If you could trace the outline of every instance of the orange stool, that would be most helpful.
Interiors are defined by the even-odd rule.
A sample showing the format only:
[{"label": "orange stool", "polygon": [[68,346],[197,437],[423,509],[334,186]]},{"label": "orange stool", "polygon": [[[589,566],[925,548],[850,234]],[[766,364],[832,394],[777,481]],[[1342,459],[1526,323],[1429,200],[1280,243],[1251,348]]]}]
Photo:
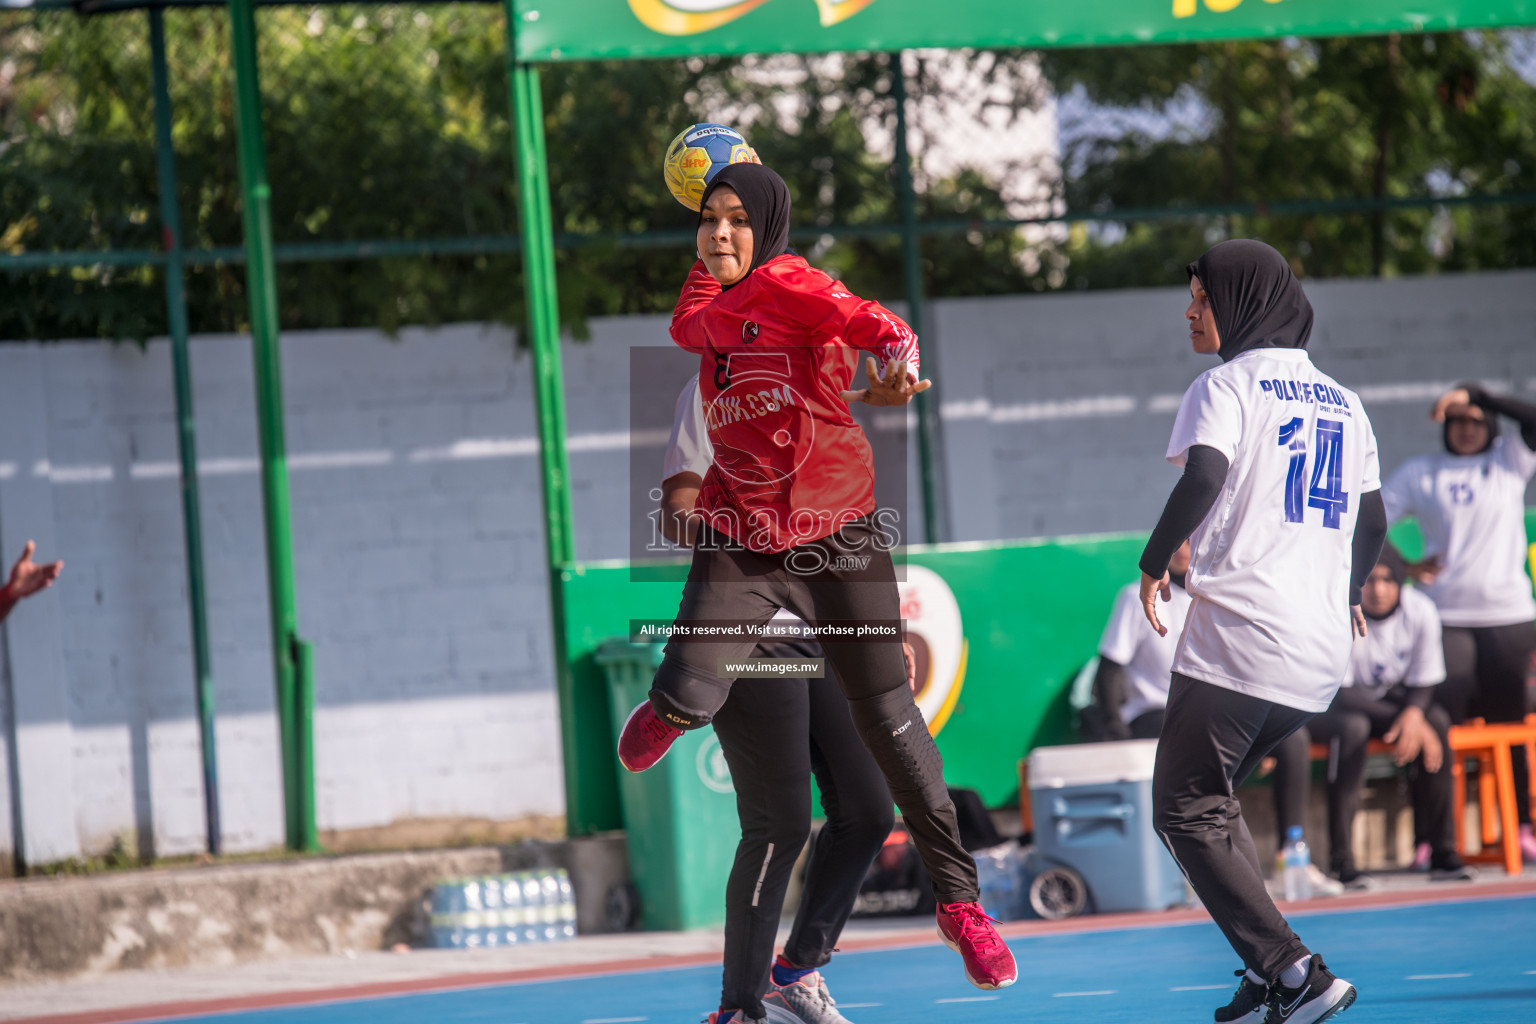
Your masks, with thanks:
[{"label": "orange stool", "polygon": [[[1517,821],[1517,799],[1532,800],[1532,794],[1516,794],[1512,769],[1511,750],[1515,745],[1525,746],[1529,764],[1536,764],[1536,715],[1531,715],[1522,723],[1487,723],[1478,718],[1451,728],[1449,735],[1457,848],[1468,861],[1502,863],[1509,874],[1520,874],[1521,866]],[[1483,853],[1471,854],[1465,853],[1463,830],[1465,803],[1464,759],[1475,756],[1479,765],[1479,799]],[[1497,842],[1500,850],[1491,850]]]}]

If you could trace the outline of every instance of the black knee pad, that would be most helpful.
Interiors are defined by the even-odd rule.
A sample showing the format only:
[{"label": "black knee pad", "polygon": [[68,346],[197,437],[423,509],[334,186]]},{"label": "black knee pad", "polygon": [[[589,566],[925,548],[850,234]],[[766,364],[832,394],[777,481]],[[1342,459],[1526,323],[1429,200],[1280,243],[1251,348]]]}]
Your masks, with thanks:
[{"label": "black knee pad", "polygon": [[862,738],[884,774],[893,799],[905,811],[916,809],[932,811],[948,806],[950,801],[943,777],[942,760],[920,710],[906,693],[905,707],[880,717],[860,714],[874,709],[859,707],[867,702],[849,702]]}]

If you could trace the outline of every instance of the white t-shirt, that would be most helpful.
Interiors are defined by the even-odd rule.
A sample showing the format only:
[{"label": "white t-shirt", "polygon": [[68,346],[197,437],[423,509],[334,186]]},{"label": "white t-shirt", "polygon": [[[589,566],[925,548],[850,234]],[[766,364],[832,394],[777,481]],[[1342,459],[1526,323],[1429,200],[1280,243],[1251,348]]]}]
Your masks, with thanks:
[{"label": "white t-shirt", "polygon": [[697,373],[682,387],[676,403],[673,423],[663,465],[662,480],[684,472],[691,472],[702,478],[713,463],[713,449],[709,437],[699,387],[699,377]]},{"label": "white t-shirt", "polygon": [[1423,590],[1433,600],[1445,625],[1464,627],[1492,627],[1536,620],[1532,585],[1523,568],[1528,556],[1523,507],[1526,484],[1536,472],[1536,456],[1518,435],[1496,437],[1489,449],[1476,455],[1460,456],[1444,453],[1416,457],[1401,465],[1384,484],[1382,493],[1389,521],[1415,516],[1424,539],[1424,555],[1441,555],[1444,567],[1432,585]]},{"label": "white t-shirt", "polygon": [[1145,712],[1166,707],[1171,680],[1173,658],[1191,600],[1184,588],[1177,585],[1170,586],[1171,600],[1157,603],[1159,617],[1168,630],[1167,636],[1159,636],[1147,620],[1141,601],[1138,584],[1132,582],[1119,592],[1098,648],[1100,656],[1126,667],[1127,694],[1120,716],[1126,725]]},{"label": "white t-shirt", "polygon": [[1399,603],[1392,614],[1381,620],[1368,620],[1367,636],[1355,642],[1351,651],[1350,674],[1344,685],[1361,688],[1378,699],[1398,684],[1410,687],[1433,686],[1445,681],[1446,673],[1441,638],[1441,624],[1434,603],[1412,586],[1402,586]]},{"label": "white t-shirt", "polygon": [[1229,459],[1229,472],[1218,499],[1191,539],[1192,559],[1185,581],[1193,599],[1172,668],[1190,677],[1297,709],[1318,712],[1326,709],[1347,673],[1352,637],[1349,602],[1352,538],[1361,495],[1380,488],[1376,439],[1358,396],[1315,369],[1304,349],[1253,349],[1196,377],[1182,399],[1167,452],[1168,461],[1182,467],[1189,447],[1206,444]]},{"label": "white t-shirt", "polygon": [[[677,400],[669,442],[663,459],[662,481],[683,472],[691,472],[702,478],[713,462],[713,449],[708,437],[707,425],[699,388],[699,379],[696,373],[683,387]],[[809,638],[811,634],[808,625],[793,613],[780,608],[770,620],[774,641],[796,640],[797,635]]]}]

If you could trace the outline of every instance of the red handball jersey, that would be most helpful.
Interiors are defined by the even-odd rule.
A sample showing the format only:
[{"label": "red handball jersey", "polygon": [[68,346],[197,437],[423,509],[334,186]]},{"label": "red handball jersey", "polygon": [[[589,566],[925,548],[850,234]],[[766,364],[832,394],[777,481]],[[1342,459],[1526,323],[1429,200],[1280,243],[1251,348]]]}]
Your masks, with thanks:
[{"label": "red handball jersey", "polygon": [[876,354],[882,374],[891,359],[905,360],[914,377],[918,368],[917,337],[904,321],[880,305],[860,298],[798,256],[787,254],[772,259],[731,289],[724,291],[699,261],[692,268],[674,312],[670,334],[678,345],[701,356],[700,392],[715,460],[703,482],[697,505],[713,528],[758,551],[776,552],[825,537],[875,508],[871,446],[839,393],[863,378],[861,350]]}]

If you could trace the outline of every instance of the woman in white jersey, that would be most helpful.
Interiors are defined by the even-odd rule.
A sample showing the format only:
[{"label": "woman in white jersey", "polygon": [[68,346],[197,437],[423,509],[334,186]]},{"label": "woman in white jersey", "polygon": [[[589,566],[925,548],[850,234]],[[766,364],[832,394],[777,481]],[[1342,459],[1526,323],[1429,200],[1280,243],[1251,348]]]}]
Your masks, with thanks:
[{"label": "woman in white jersey", "polygon": [[1357,396],[1314,368],[1305,352],[1314,314],[1285,258],[1263,242],[1235,240],[1216,245],[1188,267],[1192,300],[1185,314],[1195,352],[1221,355],[1222,364],[1198,376],[1183,396],[1167,451],[1169,461],[1185,469],[1141,558],[1141,594],[1148,619],[1158,631],[1157,596],[1167,599],[1169,557],[1187,537],[1193,549],[1185,583],[1192,600],[1177,650],[1153,780],[1154,824],[1200,899],[1244,963],[1238,990],[1215,1020],[1307,1024],[1329,1018],[1354,1002],[1355,988],[1332,974],[1293,932],[1266,892],[1256,850],[1233,791],[1272,749],[1330,702],[1348,670],[1353,628],[1364,635],[1359,592],[1386,536],[1374,435]]},{"label": "woman in white jersey", "polygon": [[1328,743],[1328,823],[1330,867],[1341,883],[1353,883],[1361,876],[1352,854],[1351,838],[1364,784],[1369,740],[1379,738],[1392,746],[1397,765],[1410,767],[1416,842],[1415,866],[1443,881],[1472,878],[1456,850],[1451,775],[1445,759],[1449,715],[1433,698],[1446,675],[1441,646],[1441,625],[1433,603],[1414,587],[1404,586],[1406,562],[1389,542],[1367,580],[1361,606],[1370,626],[1367,637],[1353,645],[1349,676],[1328,710],[1297,730],[1277,748],[1274,790],[1280,837],[1302,822],[1311,780],[1310,746],[1314,740]]},{"label": "woman in white jersey", "polygon": [[[1525,683],[1536,641],[1536,602],[1525,569],[1527,538],[1524,521],[1526,487],[1536,470],[1536,405],[1490,394],[1473,383],[1444,394],[1433,407],[1431,418],[1444,422],[1445,453],[1417,457],[1401,465],[1384,484],[1382,492],[1389,520],[1415,516],[1423,534],[1425,557],[1420,575],[1441,616],[1447,678],[1437,698],[1457,724],[1475,715],[1491,721],[1521,721],[1528,712]],[[1532,832],[1530,800],[1518,799],[1520,839],[1525,860],[1536,861],[1536,836]],[[1529,790],[1529,768],[1522,746],[1511,751],[1518,793]],[[1517,437],[1501,436],[1498,416],[1513,417],[1521,427]]]}]

